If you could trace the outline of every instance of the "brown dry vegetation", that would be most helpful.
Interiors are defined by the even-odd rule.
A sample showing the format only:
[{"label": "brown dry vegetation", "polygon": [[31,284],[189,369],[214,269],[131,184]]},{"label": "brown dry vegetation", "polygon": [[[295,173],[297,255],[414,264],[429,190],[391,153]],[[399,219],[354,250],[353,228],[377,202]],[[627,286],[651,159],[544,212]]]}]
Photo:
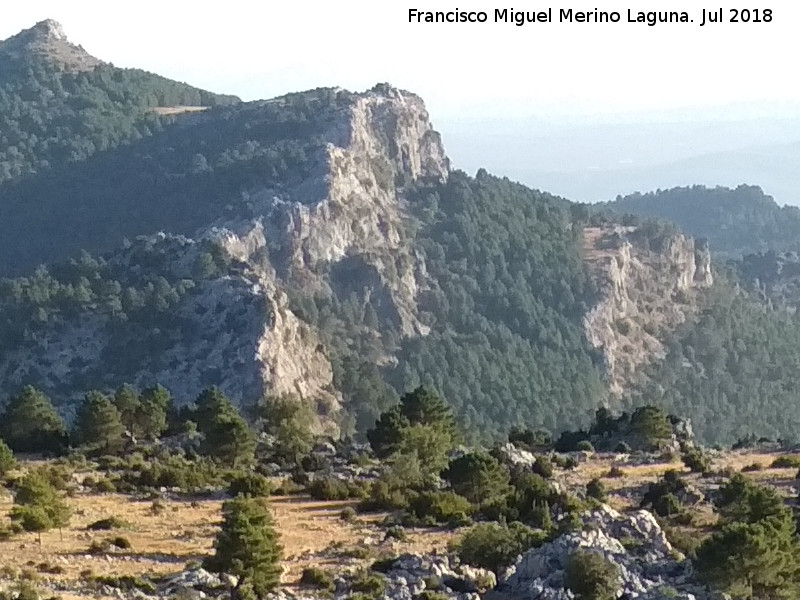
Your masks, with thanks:
[{"label": "brown dry vegetation", "polygon": [[[24,533],[0,542],[0,567],[19,574],[25,570],[38,571],[40,566],[58,566],[65,572],[57,574],[39,573],[43,579],[69,585],[78,582],[87,571],[94,575],[112,575],[161,576],[182,571],[188,562],[201,560],[210,553],[221,515],[221,500],[162,500],[163,508],[154,512],[152,500],[142,500],[119,494],[96,494],[82,493],[68,499],[73,512],[69,528],[43,533],[41,548],[35,534]],[[358,518],[351,522],[340,520],[341,510],[353,503],[316,501],[303,496],[271,497],[271,506],[280,531],[285,559],[284,581],[288,584],[295,583],[306,566],[319,566],[341,570],[363,566],[380,556],[408,552],[427,552],[444,549],[456,533],[440,530],[409,530],[407,542],[383,541],[383,534],[376,525],[386,515],[376,514]],[[133,547],[126,551],[121,550],[99,555],[89,555],[88,549],[92,542],[120,535],[128,539]],[[114,515],[131,525],[126,529],[110,531],[86,531],[88,524]],[[12,505],[12,497],[7,493],[0,500],[0,518],[5,519]]]},{"label": "brown dry vegetation", "polygon": [[187,113],[201,112],[209,109],[208,107],[198,106],[172,106],[170,107],[153,107],[152,112],[162,116],[169,116]]},{"label": "brown dry vegetation", "polygon": [[[189,562],[201,560],[210,553],[221,515],[222,499],[193,501],[172,499],[160,500],[162,508],[154,511],[152,501],[119,494],[78,493],[67,500],[74,512],[69,527],[60,532],[56,530],[43,534],[41,548],[35,534],[21,534],[0,542],[0,567],[6,575],[34,571],[43,579],[66,588],[60,595],[65,600],[78,599],[68,590],[86,574],[105,575],[163,576],[182,571]],[[318,566],[338,571],[362,567],[378,558],[405,552],[419,553],[443,550],[460,532],[437,529],[408,530],[408,541],[383,541],[384,532],[378,525],[385,514],[361,515],[349,523],[340,519],[340,512],[353,503],[316,501],[304,496],[280,496],[271,498],[271,505],[281,536],[285,560],[284,582],[288,585],[296,583],[305,566]],[[626,464],[611,456],[593,455],[572,471],[557,470],[556,481],[573,491],[595,477],[601,478],[610,495],[608,503],[621,511],[636,508],[644,488],[669,469],[683,470],[687,480],[700,489],[706,489],[716,480],[689,473],[679,461],[643,465]],[[718,472],[727,469],[738,472],[756,462],[765,468],[746,474],[757,482],[774,486],[788,495],[794,493],[796,469],[773,469],[768,467],[783,453],[742,452],[727,452],[713,459],[713,469]],[[92,555],[87,552],[92,542],[119,535],[131,542],[131,550]],[[692,528],[685,528],[689,537],[701,535],[715,519],[709,506],[698,509]],[[86,531],[89,524],[113,515],[130,524],[126,529],[111,531]],[[0,498],[0,523],[6,520],[12,505],[12,496],[5,492]],[[622,469],[623,477],[608,478],[608,471],[614,464]],[[43,572],[45,566],[62,568],[64,573],[50,574]]]}]

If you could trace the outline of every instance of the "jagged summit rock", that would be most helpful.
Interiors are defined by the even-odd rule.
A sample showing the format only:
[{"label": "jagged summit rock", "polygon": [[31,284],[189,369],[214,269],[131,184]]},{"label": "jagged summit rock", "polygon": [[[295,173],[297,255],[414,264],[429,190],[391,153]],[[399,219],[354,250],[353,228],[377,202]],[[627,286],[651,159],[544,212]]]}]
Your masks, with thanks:
[{"label": "jagged summit rock", "polygon": [[10,59],[18,61],[33,57],[43,58],[66,70],[79,71],[90,70],[103,63],[85,51],[81,46],[71,43],[68,39],[61,24],[53,19],[47,19],[37,23],[32,27],[24,30],[0,43],[0,58],[4,57]]}]

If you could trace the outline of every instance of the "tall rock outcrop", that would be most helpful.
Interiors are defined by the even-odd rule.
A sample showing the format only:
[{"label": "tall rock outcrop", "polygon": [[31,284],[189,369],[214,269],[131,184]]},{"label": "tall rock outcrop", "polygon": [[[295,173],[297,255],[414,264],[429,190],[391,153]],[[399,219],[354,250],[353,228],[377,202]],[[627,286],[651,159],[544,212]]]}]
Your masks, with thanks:
[{"label": "tall rock outcrop", "polygon": [[50,19],[46,19],[0,43],[0,58],[7,58],[13,61],[21,61],[31,56],[37,56],[70,71],[87,71],[103,63],[98,59],[90,55],[80,46],[72,44],[68,39],[60,23]]},{"label": "tall rock outcrop", "polygon": [[426,285],[425,270],[411,245],[402,191],[404,185],[421,179],[443,181],[448,177],[449,162],[420,97],[384,85],[358,96],[339,90],[323,121],[327,124],[310,175],[300,182],[276,189],[251,189],[246,196],[247,213],[220,219],[191,236],[156,235],[143,237],[106,258],[110,268],[147,276],[165,289],[164,296],[172,304],[170,321],[138,325],[121,321],[109,311],[86,305],[81,314],[42,330],[16,350],[0,358],[0,375],[6,394],[29,382],[64,400],[93,387],[109,387],[126,380],[143,386],[160,381],[181,401],[191,401],[202,388],[215,384],[236,400],[249,403],[268,394],[292,393],[315,404],[329,426],[336,420],[342,398],[334,388],[331,364],[315,331],[292,312],[285,290],[298,288],[308,295],[330,292],[340,278],[367,288],[368,294],[379,295],[384,317],[395,319],[405,336],[424,335],[427,329],[417,319],[416,296]]},{"label": "tall rock outcrop", "polygon": [[641,376],[641,368],[664,356],[663,338],[696,311],[696,293],[711,286],[713,282],[710,254],[707,247],[682,234],[665,234],[654,235],[639,228],[618,226],[604,228],[592,227],[584,230],[584,255],[600,294],[600,300],[587,314],[584,321],[586,334],[591,344],[603,351],[611,392],[618,396],[632,382]]}]

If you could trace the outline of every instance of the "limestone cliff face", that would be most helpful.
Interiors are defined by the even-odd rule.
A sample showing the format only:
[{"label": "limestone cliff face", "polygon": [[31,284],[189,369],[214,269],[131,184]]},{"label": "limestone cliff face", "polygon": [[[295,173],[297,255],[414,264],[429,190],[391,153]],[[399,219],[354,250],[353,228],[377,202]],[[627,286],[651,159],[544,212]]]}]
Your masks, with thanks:
[{"label": "limestone cliff face", "polygon": [[[291,312],[285,290],[291,288],[307,294],[330,291],[337,277],[356,281],[374,296],[380,295],[381,317],[393,318],[407,337],[428,333],[416,313],[416,296],[426,285],[426,272],[410,244],[402,185],[421,179],[443,181],[448,177],[449,162],[420,97],[385,86],[357,96],[343,91],[325,119],[320,155],[312,158],[312,175],[292,188],[248,190],[246,197],[247,213],[211,224],[190,238],[162,234],[138,240],[131,249],[118,251],[110,260],[135,265],[136,248],[144,247],[168,258],[157,267],[167,280],[193,282],[174,309],[174,326],[166,323],[151,335],[152,351],[126,352],[126,361],[115,359],[115,327],[107,317],[89,310],[80,318],[41,334],[37,342],[0,360],[0,377],[10,390],[24,383],[36,383],[48,391],[63,390],[78,392],[126,381],[143,386],[157,381],[168,387],[180,401],[191,401],[205,386],[216,385],[239,402],[250,402],[267,394],[291,393],[315,403],[328,424],[335,422],[342,398],[334,388],[331,364],[315,331]],[[198,279],[193,269],[210,247],[227,261],[229,268],[213,276]]]},{"label": "limestone cliff face", "polygon": [[425,270],[409,243],[402,184],[422,179],[443,182],[448,178],[449,163],[438,133],[433,129],[422,100],[415,95],[386,86],[378,86],[372,91],[357,96],[346,108],[337,114],[333,124],[324,134],[327,143],[318,163],[316,177],[293,188],[276,194],[271,189],[250,192],[252,211],[250,220],[222,223],[220,227],[245,242],[232,242],[237,253],[245,260],[268,264],[282,283],[301,286],[308,292],[326,290],[331,283],[325,278],[337,264],[347,260],[359,267],[358,277],[366,281],[377,277],[375,291],[385,292],[388,307],[382,317],[396,319],[404,336],[423,335],[428,331],[416,316],[416,297],[426,284]]},{"label": "limestone cliff face", "polygon": [[611,393],[619,396],[627,386],[641,376],[640,368],[665,355],[662,340],[665,334],[673,330],[695,311],[697,291],[710,287],[713,282],[710,254],[707,248],[698,246],[693,239],[677,233],[660,239],[657,248],[651,248],[652,241],[643,238],[635,228],[618,226],[613,228],[588,228],[584,230],[584,247],[585,259],[600,292],[600,300],[585,318],[585,330],[590,343],[604,352]]}]

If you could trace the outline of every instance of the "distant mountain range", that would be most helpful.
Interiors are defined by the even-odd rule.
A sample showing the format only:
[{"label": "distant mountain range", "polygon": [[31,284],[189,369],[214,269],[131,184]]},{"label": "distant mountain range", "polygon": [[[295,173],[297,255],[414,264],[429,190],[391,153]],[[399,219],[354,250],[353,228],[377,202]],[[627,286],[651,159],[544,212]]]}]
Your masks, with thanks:
[{"label": "distant mountain range", "polygon": [[[695,185],[736,187],[742,184],[759,186],[781,204],[800,205],[800,185],[796,173],[800,157],[800,107],[795,111],[776,107],[774,116],[742,110],[744,117],[737,121],[725,114],[715,117],[706,111],[687,112],[681,121],[673,115],[661,115],[620,117],[614,122],[544,122],[537,120],[509,123],[502,120],[483,120],[468,123],[444,120],[442,127],[453,159],[459,167],[471,169],[482,167],[504,174],[531,186],[582,202],[609,201],[620,195]],[[470,142],[476,137],[482,140],[480,146]]]}]

